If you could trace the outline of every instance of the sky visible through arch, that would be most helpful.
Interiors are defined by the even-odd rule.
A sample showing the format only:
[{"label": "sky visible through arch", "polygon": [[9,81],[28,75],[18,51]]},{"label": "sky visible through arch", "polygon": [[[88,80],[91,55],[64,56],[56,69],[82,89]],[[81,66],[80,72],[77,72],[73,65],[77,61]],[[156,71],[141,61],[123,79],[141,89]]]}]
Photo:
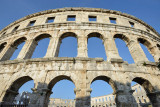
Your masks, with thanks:
[{"label": "sky visible through arch", "polygon": [[[13,22],[27,15],[38,12],[51,9],[69,7],[86,7],[101,8],[120,11],[135,16],[140,19],[147,23],[153,27],[159,32],[160,32],[160,1],[158,0],[133,0],[135,1],[127,0],[1,0],[0,3],[0,29],[4,28],[4,27]],[[60,81],[55,86],[53,90],[53,97],[69,98],[71,99],[75,98],[75,96],[73,90],[75,86],[74,85],[74,84],[69,81]],[[102,41],[100,39],[96,38],[90,38],[88,42],[88,46],[89,50],[88,51],[89,57],[101,57],[105,59],[106,60],[107,58],[103,45]],[[76,57],[77,53],[77,42],[75,38],[71,37],[72,38],[65,38],[62,42],[62,46],[60,50],[60,55],[58,56],[65,56],[69,55],[71,57]],[[94,97],[104,95],[112,92],[111,87],[109,89],[109,85],[106,85],[106,83],[102,81],[95,81],[95,83],[93,83],[91,87],[93,91],[91,95]],[[132,59],[126,46],[125,42],[119,39],[116,39],[115,42],[121,57],[126,61],[128,61],[128,63],[134,63]],[[39,47],[43,47],[44,48],[39,48],[44,51],[43,53],[39,52],[38,46],[36,49],[34,55],[33,53],[33,58],[39,57],[43,57],[45,54],[46,48],[48,45],[49,40],[45,38],[45,40],[39,42]],[[19,90],[22,91],[25,89],[29,90],[30,87],[34,87],[32,83],[34,82],[27,82],[29,83]],[[11,59],[15,59],[20,51],[20,50],[24,44],[22,43],[18,48]],[[153,61],[153,57],[149,55],[146,48],[142,45],[141,45],[143,49],[147,55],[149,60]],[[72,51],[65,52],[68,47]],[[72,94],[68,95],[66,95],[66,94],[71,92],[69,91],[72,90]],[[95,49],[100,49],[96,52]],[[66,89],[65,92],[64,92],[64,88]],[[64,97],[64,93],[65,94],[66,96]],[[67,54],[62,54],[65,53]],[[96,54],[91,54],[94,53]]]}]

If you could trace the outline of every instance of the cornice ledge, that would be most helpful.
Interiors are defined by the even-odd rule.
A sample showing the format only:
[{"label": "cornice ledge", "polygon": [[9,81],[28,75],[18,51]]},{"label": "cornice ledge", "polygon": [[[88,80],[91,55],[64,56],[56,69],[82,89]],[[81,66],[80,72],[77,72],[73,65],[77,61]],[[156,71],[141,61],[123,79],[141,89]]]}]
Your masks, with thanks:
[{"label": "cornice ledge", "polygon": [[57,24],[59,26],[60,25],[64,26],[73,25],[71,26],[75,25],[79,26],[84,25],[82,26],[87,26],[96,25],[94,24],[98,25],[98,24],[102,26],[102,27],[105,26],[103,27],[109,26],[118,28],[119,27],[122,29],[123,28],[127,30],[134,30],[135,32],[139,32],[143,34],[147,35],[156,40],[160,42],[160,38],[159,38],[152,34],[148,32],[138,29],[137,29],[130,27],[119,25],[111,24],[97,23],[90,23],[86,22],[82,23],[78,23],[78,24],[73,22],[67,23],[69,22],[65,23],[56,23],[46,24],[40,25],[29,27],[24,28],[8,34],[6,34],[1,37],[0,36],[0,40],[4,38],[6,38],[10,36],[11,35],[12,35],[22,32],[27,31],[34,28],[34,29],[43,28],[47,28],[55,26],[56,28]]},{"label": "cornice ledge", "polygon": [[62,12],[69,11],[79,11],[94,12],[109,13],[119,15],[130,18],[137,21],[142,24],[144,25],[154,32],[159,36],[160,36],[160,34],[152,27],[143,21],[134,16],[130,15],[126,13],[123,13],[119,11],[105,9],[97,8],[93,8],[77,7],[64,7],[66,8],[61,8],[49,10],[47,10],[36,13],[26,16],[10,24],[1,30],[0,33],[1,33],[10,27],[14,25],[27,19],[41,15],[52,13]]}]

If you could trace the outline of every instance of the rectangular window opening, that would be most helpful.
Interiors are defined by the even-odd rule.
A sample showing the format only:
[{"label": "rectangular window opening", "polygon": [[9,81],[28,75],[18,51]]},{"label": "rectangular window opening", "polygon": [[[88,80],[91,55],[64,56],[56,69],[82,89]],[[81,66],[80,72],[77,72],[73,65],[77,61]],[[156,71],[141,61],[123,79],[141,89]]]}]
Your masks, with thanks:
[{"label": "rectangular window opening", "polygon": [[55,18],[56,17],[48,17],[46,23],[53,23]]},{"label": "rectangular window opening", "polygon": [[129,22],[131,27],[134,27],[134,23],[133,22]]},{"label": "rectangular window opening", "polygon": [[151,32],[149,31],[151,30],[147,29],[146,28],[147,32]]},{"label": "rectangular window opening", "polygon": [[109,20],[110,18],[110,23],[115,24],[116,24],[116,18],[111,18],[110,16]]},{"label": "rectangular window opening", "polygon": [[67,17],[67,21],[76,21],[76,16],[74,15],[70,15]]},{"label": "rectangular window opening", "polygon": [[95,16],[89,16],[89,21],[97,21],[97,17]]},{"label": "rectangular window opening", "polygon": [[36,21],[34,20],[35,21],[30,21],[29,25],[27,26],[34,26],[34,25]]},{"label": "rectangular window opening", "polygon": [[2,36],[6,34],[6,33],[5,31],[2,35]]},{"label": "rectangular window opening", "polygon": [[16,31],[19,27],[19,25],[15,27],[12,31],[12,32]]}]

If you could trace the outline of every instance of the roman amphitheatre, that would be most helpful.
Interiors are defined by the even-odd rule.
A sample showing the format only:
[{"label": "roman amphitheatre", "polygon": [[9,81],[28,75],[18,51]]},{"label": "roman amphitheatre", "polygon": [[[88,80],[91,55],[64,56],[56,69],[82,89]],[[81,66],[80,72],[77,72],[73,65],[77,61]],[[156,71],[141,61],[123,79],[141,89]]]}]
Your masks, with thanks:
[{"label": "roman amphitheatre", "polygon": [[[15,98],[17,98],[19,88],[28,81],[33,80],[34,82],[34,88],[32,88],[33,93],[24,93],[28,100],[27,107],[101,107],[144,107],[139,103],[148,103],[147,107],[151,106],[156,107],[160,107],[160,71],[157,66],[160,56],[160,34],[152,27],[141,20],[131,15],[117,11],[95,8],[59,8],[61,9],[56,9],[44,11],[29,15],[10,24],[0,31],[0,74],[0,98],[1,106],[5,107],[8,105],[14,107]],[[74,91],[75,93],[75,99],[70,101],[68,100],[50,99],[51,91],[55,84],[61,80],[68,80],[74,83],[75,87]],[[103,60],[103,58],[89,58],[87,48],[88,39],[92,37],[96,37],[102,40],[104,45],[107,60]],[[91,84],[97,80],[102,80],[107,82],[112,88],[113,92],[110,96],[111,99],[109,103],[105,100],[106,96],[102,96],[97,98],[91,98],[90,95],[92,91]],[[58,57],[61,41],[65,38],[70,36],[77,38],[77,57]],[[117,38],[123,40],[126,44],[135,63],[133,64],[129,64],[120,57],[120,56],[114,40]],[[32,55],[39,41],[43,40],[45,38],[49,38],[50,40],[46,54],[43,58],[31,58]],[[20,43],[25,42],[24,46],[15,60],[9,60]],[[149,61],[146,56],[139,43],[145,45],[153,57],[155,62]],[[136,82],[140,85],[131,86],[132,81]],[[143,87],[142,92],[136,91],[139,87]],[[58,101],[57,104],[52,106],[53,100]],[[101,99],[104,101],[98,101],[95,99]],[[69,101],[71,105],[65,105]],[[72,19],[71,21],[67,19]],[[53,22],[49,21],[53,20]]]}]

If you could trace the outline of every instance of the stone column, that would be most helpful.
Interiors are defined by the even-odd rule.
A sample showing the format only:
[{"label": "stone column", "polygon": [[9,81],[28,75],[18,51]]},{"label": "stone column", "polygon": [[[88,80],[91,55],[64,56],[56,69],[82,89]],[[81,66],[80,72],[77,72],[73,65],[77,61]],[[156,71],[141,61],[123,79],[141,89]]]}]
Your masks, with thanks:
[{"label": "stone column", "polygon": [[79,73],[77,75],[78,78],[75,85],[76,85],[76,89],[74,90],[76,95],[76,102],[75,107],[90,107],[91,106],[90,103],[91,97],[90,99],[90,94],[92,90],[88,87],[87,86],[87,81],[86,83],[87,80],[86,75],[87,71],[83,70],[85,71],[79,71]]},{"label": "stone column", "polygon": [[59,50],[60,46],[60,41],[59,37],[54,37],[50,38],[50,40],[48,48],[45,56],[46,58],[51,57],[58,57]]},{"label": "stone column", "polygon": [[141,62],[148,61],[148,60],[140,45],[138,42],[139,41],[135,41],[131,40],[127,45],[128,45],[128,48],[130,52],[132,57],[133,57],[135,63]]},{"label": "stone column", "polygon": [[105,49],[106,52],[107,58],[108,61],[115,62],[115,61],[118,62],[123,62],[123,59],[120,57],[117,49],[116,46],[114,39],[115,38],[108,37],[110,38],[104,38],[104,42],[103,40]]},{"label": "stone column", "polygon": [[147,95],[149,98],[151,102],[153,107],[159,107],[160,105],[160,91],[156,92],[155,92],[147,94]]},{"label": "stone column", "polygon": [[35,40],[31,39],[29,41],[28,39],[25,43],[25,44],[19,54],[17,58],[18,59],[27,59],[31,58],[34,51],[37,45],[37,42]]},{"label": "stone column", "polygon": [[6,46],[2,51],[0,54],[0,59],[1,61],[8,60],[10,59],[17,47],[18,46],[14,46],[11,44],[10,44],[6,45]]},{"label": "stone column", "polygon": [[88,57],[88,53],[87,42],[87,37],[78,37],[78,53],[77,57]]}]

